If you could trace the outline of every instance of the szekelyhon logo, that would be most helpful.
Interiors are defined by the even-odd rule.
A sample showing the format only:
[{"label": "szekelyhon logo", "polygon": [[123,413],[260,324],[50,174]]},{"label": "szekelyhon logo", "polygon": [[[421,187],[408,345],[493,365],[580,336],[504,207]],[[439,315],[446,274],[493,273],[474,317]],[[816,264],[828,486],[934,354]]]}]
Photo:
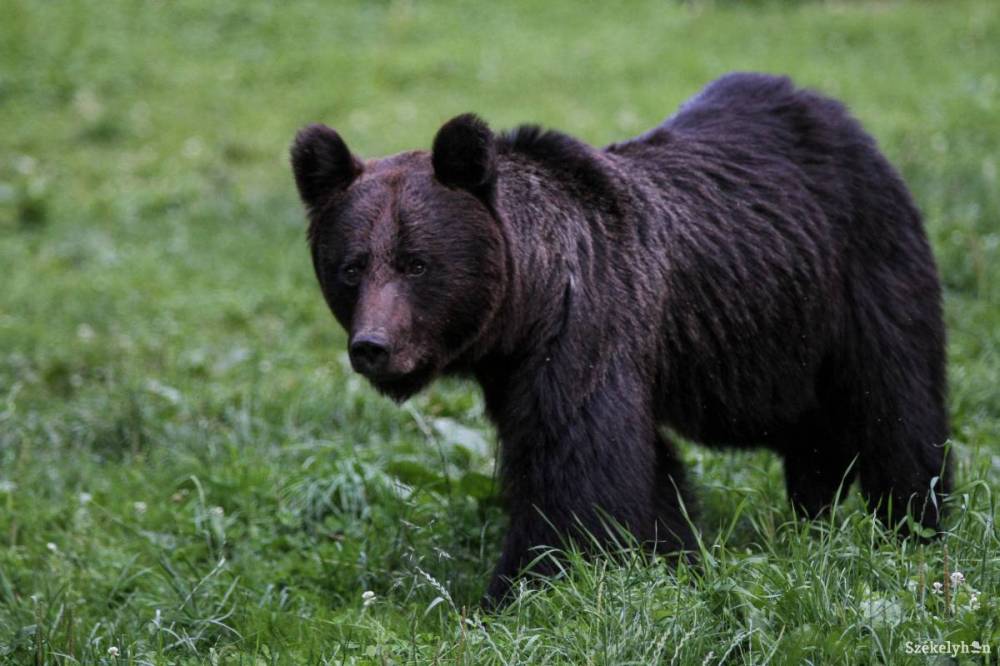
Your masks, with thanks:
[{"label": "szekelyhon logo", "polygon": [[991,648],[989,644],[978,641],[967,642],[963,641],[959,642],[946,641],[938,642],[929,640],[920,642],[908,641],[904,644],[904,649],[907,654],[938,655],[946,655],[955,656],[961,654],[991,654]]}]

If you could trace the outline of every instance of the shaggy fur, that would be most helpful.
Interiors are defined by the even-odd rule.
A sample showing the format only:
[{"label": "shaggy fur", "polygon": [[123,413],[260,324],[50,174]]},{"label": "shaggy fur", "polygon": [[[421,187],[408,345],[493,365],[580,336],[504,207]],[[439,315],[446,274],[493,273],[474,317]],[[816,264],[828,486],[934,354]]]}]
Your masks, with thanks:
[{"label": "shaggy fur", "polygon": [[687,488],[676,451],[657,428],[662,425],[705,445],[766,446],[783,457],[789,498],[804,515],[818,516],[857,475],[867,501],[883,520],[895,523],[909,511],[927,527],[938,527],[940,495],[947,491],[944,333],[935,265],[918,213],[900,177],[841,104],[793,85],[787,78],[734,73],[715,81],[661,125],[640,137],[599,150],[566,135],[525,126],[497,137],[475,115],[458,116],[440,129],[432,153],[412,152],[361,164],[334,131],[319,125],[302,130],[293,147],[293,168],[311,219],[309,235],[317,277],[334,314],[349,332],[352,363],[381,391],[401,401],[444,372],[477,378],[500,439],[499,467],[511,522],[486,600],[498,602],[539,545],[557,545],[586,531],[601,541],[613,538],[612,521],[662,552],[691,549],[694,537],[680,507]]}]

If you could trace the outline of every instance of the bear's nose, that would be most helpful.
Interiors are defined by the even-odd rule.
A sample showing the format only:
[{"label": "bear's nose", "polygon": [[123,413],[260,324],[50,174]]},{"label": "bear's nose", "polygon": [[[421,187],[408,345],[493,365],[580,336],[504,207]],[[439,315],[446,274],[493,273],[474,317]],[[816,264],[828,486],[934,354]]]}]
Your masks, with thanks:
[{"label": "bear's nose", "polygon": [[354,370],[365,375],[377,375],[384,371],[389,358],[389,349],[387,341],[383,337],[376,334],[363,334],[355,337],[349,348],[349,355]]}]

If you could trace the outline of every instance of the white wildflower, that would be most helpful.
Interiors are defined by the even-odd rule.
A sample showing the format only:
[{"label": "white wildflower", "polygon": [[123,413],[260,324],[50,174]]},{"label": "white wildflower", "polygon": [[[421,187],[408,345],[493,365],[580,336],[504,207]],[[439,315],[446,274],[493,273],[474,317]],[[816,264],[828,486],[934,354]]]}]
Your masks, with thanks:
[{"label": "white wildflower", "polygon": [[960,585],[965,582],[965,576],[959,571],[954,571],[950,576],[952,586],[956,587]]},{"label": "white wildflower", "polygon": [[80,340],[88,342],[94,339],[96,334],[93,328],[88,323],[82,323],[77,328],[77,335]]},{"label": "white wildflower", "polygon": [[932,586],[933,590],[933,592],[937,594],[941,594],[943,591],[943,585],[940,581],[935,581]]},{"label": "white wildflower", "polygon": [[119,655],[119,648],[116,646],[110,646],[107,651],[107,654],[112,657],[118,657]]},{"label": "white wildflower", "polygon": [[141,515],[147,512],[148,506],[145,501],[137,501],[132,504],[135,512]]},{"label": "white wildflower", "polygon": [[104,106],[93,91],[88,89],[83,89],[77,91],[72,100],[74,107],[84,120],[91,123],[95,122],[101,118]]},{"label": "white wildflower", "polygon": [[210,511],[211,516],[215,518],[222,518],[224,515],[224,511],[223,507],[219,506],[212,506]]},{"label": "white wildflower", "polygon": [[49,551],[54,553],[58,551],[58,547],[55,543],[51,542],[47,542],[46,547]]},{"label": "white wildflower", "polygon": [[182,154],[189,159],[194,159],[200,156],[204,150],[204,144],[199,137],[191,137],[184,141],[182,149]]},{"label": "white wildflower", "polygon": [[21,155],[14,162],[15,169],[22,175],[29,175],[34,172],[37,165],[37,160],[29,155]]},{"label": "white wildflower", "polygon": [[91,494],[87,492],[83,492],[79,494],[79,502],[81,505],[85,505],[91,502],[93,498]]},{"label": "white wildflower", "polygon": [[376,602],[376,595],[373,591],[369,590],[362,593],[362,597],[363,603],[363,607],[367,608]]}]

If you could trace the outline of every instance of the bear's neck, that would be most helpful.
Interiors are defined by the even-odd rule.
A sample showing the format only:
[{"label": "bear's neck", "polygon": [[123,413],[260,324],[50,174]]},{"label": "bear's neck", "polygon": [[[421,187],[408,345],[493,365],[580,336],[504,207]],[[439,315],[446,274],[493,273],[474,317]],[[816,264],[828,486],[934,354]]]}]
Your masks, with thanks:
[{"label": "bear's neck", "polygon": [[624,291],[616,284],[623,279],[616,267],[622,264],[635,241],[628,223],[628,211],[634,206],[613,161],[597,150],[580,144],[570,147],[574,155],[560,159],[542,159],[514,151],[504,154],[500,165],[495,207],[503,228],[507,249],[508,276],[503,302],[495,318],[490,352],[484,356],[476,375],[496,377],[498,369],[515,377],[544,365],[546,358],[568,347],[597,360],[610,353],[611,337],[621,324],[611,320],[620,309],[611,299]]}]

